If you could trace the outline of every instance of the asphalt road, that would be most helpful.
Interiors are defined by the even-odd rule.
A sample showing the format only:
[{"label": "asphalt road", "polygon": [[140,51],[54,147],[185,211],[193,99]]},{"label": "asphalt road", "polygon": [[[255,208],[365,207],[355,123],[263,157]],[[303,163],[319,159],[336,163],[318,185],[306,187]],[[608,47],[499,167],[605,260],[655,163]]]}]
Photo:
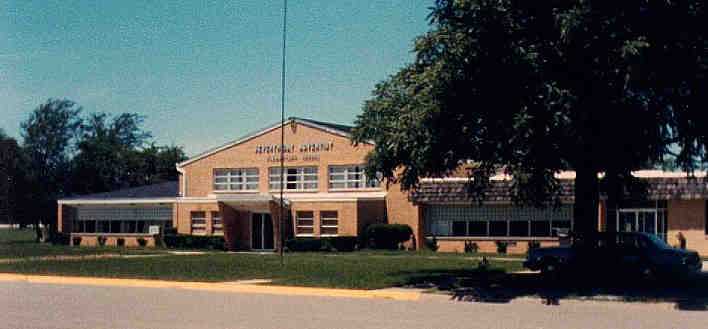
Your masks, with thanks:
[{"label": "asphalt road", "polygon": [[708,328],[708,311],[680,311],[668,304],[659,304],[603,302],[590,302],[563,300],[556,306],[548,306],[535,299],[518,299],[506,304],[488,304],[453,301],[444,296],[426,296],[421,301],[410,302],[375,299],[362,299],[244,294],[149,288],[103,287],[44,284],[20,282],[0,282],[0,328],[22,329],[57,328],[77,329],[90,328],[147,328],[151,329],[200,328],[350,328],[354,329],[379,328],[411,329],[418,328],[502,328],[506,329],[527,328]]}]

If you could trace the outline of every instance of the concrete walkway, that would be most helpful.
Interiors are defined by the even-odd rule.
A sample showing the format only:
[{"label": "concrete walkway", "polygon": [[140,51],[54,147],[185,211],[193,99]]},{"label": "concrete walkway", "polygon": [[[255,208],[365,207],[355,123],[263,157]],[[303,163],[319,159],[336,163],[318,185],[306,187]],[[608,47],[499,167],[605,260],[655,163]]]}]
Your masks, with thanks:
[{"label": "concrete walkway", "polygon": [[303,296],[338,297],[357,298],[377,298],[414,301],[419,299],[421,295],[421,290],[401,289],[360,290],[282,286],[266,285],[261,284],[270,282],[266,280],[256,281],[252,280],[229,282],[189,282],[154,280],[102,278],[89,277],[53,276],[10,274],[0,273],[0,282],[22,282],[67,285],[105,286],[143,288],[164,288],[239,293]]}]

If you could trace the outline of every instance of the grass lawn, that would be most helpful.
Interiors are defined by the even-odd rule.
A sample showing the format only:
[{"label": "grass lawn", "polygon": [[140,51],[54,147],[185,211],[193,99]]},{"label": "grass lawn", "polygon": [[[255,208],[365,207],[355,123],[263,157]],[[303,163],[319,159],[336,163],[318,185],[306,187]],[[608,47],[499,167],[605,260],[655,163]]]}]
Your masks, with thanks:
[{"label": "grass lawn", "polygon": [[147,249],[133,248],[129,249],[110,247],[76,247],[61,245],[54,245],[47,243],[34,243],[35,234],[33,230],[29,229],[17,230],[19,229],[0,229],[0,259],[20,259],[32,257],[74,255],[114,254],[149,254],[162,252],[158,249]]},{"label": "grass lawn", "polygon": [[[0,272],[129,278],[162,279],[170,280],[215,282],[251,279],[272,279],[274,284],[319,287],[372,289],[423,283],[429,280],[435,280],[452,275],[458,276],[468,271],[476,271],[479,262],[456,256],[443,256],[436,258],[419,255],[403,253],[386,256],[356,252],[343,254],[311,253],[286,253],[286,265],[281,267],[278,255],[236,254],[223,253],[187,256],[165,256],[145,258],[122,258],[58,261],[54,260],[18,262],[5,264],[0,264]],[[491,268],[499,270],[521,270],[521,263],[516,261],[491,262]]]}]

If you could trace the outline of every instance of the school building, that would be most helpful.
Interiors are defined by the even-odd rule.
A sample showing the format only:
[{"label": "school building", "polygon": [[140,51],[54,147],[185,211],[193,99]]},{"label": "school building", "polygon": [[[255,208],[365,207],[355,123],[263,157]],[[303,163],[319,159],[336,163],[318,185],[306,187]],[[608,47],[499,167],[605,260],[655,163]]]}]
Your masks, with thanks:
[{"label": "school building", "polygon": [[[302,118],[289,118],[283,126],[285,137],[285,170],[280,170],[281,124],[277,123],[200,154],[177,165],[180,181],[58,200],[59,230],[81,238],[81,245],[95,245],[99,237],[106,238],[106,244],[115,244],[119,237],[128,246],[137,245],[140,238],[153,246],[155,233],[172,227],[182,234],[205,235],[223,235],[225,230],[233,233],[236,248],[246,250],[275,250],[279,248],[280,194],[281,174],[284,181],[284,234],[289,237],[358,236],[371,223],[398,223],[410,225],[414,232],[412,245],[422,248],[425,240],[435,237],[440,251],[462,252],[473,243],[482,251],[494,252],[498,241],[506,242],[510,253],[525,253],[529,240],[545,245],[559,244],[558,232],[573,229],[573,172],[559,174],[562,189],[559,206],[541,209],[513,205],[510,193],[510,178],[502,175],[494,177],[480,204],[466,191],[466,177],[423,178],[415,191],[403,191],[398,184],[384,184],[364,173],[365,158],[374,146],[369,143],[352,144],[350,138],[351,127]],[[708,181],[703,172],[689,179],[686,174],[656,171],[640,171],[633,174],[647,182],[647,195],[643,200],[625,203],[616,209],[607,209],[603,200],[599,205],[598,227],[602,230],[647,232],[657,235],[676,245],[676,235],[679,231],[686,237],[688,247],[708,256],[708,225],[707,218]]]}]

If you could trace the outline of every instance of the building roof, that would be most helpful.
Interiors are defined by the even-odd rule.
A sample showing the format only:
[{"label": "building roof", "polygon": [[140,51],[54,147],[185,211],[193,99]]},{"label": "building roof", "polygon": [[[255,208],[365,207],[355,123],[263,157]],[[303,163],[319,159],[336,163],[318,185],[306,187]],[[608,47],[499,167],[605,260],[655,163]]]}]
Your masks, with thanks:
[{"label": "building roof", "polygon": [[[201,153],[187,160],[177,164],[178,169],[184,166],[213,154],[260,136],[273,130],[281,127],[281,123],[280,122],[247,134],[237,139]],[[331,123],[296,117],[290,117],[284,122],[283,126],[293,123],[301,124],[337,135],[349,138],[353,127],[341,124]]]},{"label": "building roof", "polygon": [[178,196],[178,181],[170,181],[167,182],[131,188],[123,189],[107,192],[83,195],[63,199],[60,201],[102,200],[129,199],[151,199],[174,198]]},{"label": "building roof", "polygon": [[[673,175],[667,175],[670,177],[639,177],[647,183],[646,190],[646,197],[651,200],[662,200],[677,199],[681,200],[700,199],[708,199],[708,178],[704,177],[689,178],[685,176],[681,177]],[[418,187],[410,195],[410,200],[417,203],[463,203],[476,201],[474,194],[469,193],[468,185],[466,180],[458,179],[447,180],[443,179],[422,180]],[[493,203],[512,203],[512,180],[490,180],[490,187],[486,189],[482,201]],[[560,190],[559,197],[561,202],[568,203],[574,202],[574,179],[560,179]]]}]

